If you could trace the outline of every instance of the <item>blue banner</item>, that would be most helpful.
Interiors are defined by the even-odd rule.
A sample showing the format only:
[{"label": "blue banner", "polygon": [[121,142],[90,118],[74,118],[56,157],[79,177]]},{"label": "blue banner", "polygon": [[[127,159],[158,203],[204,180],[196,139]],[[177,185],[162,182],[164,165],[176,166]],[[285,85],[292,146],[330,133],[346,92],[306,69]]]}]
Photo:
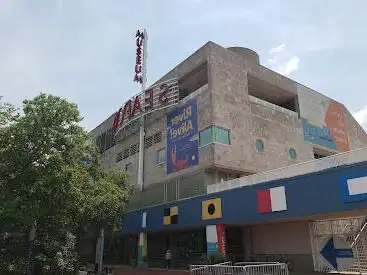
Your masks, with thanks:
[{"label": "blue banner", "polygon": [[322,127],[315,126],[309,123],[308,120],[303,118],[302,120],[304,135],[304,140],[307,142],[320,145],[329,148],[333,149],[337,149],[336,143],[335,143],[329,130],[326,126]]},{"label": "blue banner", "polygon": [[199,164],[198,143],[198,132],[197,109],[197,104],[196,99],[192,99],[168,114],[167,119],[167,152],[166,165],[167,175],[174,172]]}]

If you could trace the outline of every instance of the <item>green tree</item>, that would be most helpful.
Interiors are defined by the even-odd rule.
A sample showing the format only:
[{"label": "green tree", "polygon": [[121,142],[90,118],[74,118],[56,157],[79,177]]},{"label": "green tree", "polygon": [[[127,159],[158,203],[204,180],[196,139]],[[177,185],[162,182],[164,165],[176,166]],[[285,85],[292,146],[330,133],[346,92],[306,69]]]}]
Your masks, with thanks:
[{"label": "green tree", "polygon": [[23,113],[19,117],[15,116],[15,110],[11,105],[5,104],[0,105],[0,194],[0,249],[2,247],[0,273],[12,272],[16,274],[23,270],[28,257],[19,243],[25,243],[31,230],[36,229],[36,245],[34,249],[34,259],[40,267],[55,272],[73,270],[76,265],[76,242],[84,231],[98,232],[101,228],[114,229],[120,224],[122,212],[132,193],[132,189],[126,182],[126,175],[120,171],[102,171],[96,146],[88,142],[87,132],[79,125],[81,119],[77,106],[56,96],[42,94],[31,100],[23,101]]},{"label": "green tree", "polygon": [[0,98],[0,129],[5,126],[14,121],[17,117],[16,108],[15,110],[14,106],[8,103],[3,101],[1,95]]}]

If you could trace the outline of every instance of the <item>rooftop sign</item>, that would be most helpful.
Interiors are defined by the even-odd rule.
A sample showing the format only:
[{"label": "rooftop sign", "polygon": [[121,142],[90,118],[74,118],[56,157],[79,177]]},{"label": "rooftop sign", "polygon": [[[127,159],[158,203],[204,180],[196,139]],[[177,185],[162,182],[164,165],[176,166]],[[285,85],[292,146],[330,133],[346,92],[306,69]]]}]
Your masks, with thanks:
[{"label": "rooftop sign", "polygon": [[178,103],[179,99],[179,92],[178,83],[177,79],[172,79],[167,81],[159,83],[129,99],[115,114],[113,125],[113,128],[117,130],[121,130],[129,124],[142,116],[153,112],[162,109],[169,107]]}]

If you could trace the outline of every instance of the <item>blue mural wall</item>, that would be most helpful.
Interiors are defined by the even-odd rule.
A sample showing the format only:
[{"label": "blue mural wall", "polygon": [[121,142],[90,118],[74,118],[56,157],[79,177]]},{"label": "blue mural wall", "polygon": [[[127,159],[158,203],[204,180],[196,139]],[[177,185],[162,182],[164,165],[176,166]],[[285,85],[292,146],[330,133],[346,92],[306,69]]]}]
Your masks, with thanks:
[{"label": "blue mural wall", "polygon": [[198,132],[197,104],[196,99],[191,99],[167,115],[167,144],[166,148],[167,152],[166,163],[166,170],[168,174],[199,164],[199,156],[198,149],[199,145],[197,136]]},{"label": "blue mural wall", "polygon": [[329,148],[333,149],[337,149],[337,147],[335,141],[334,141],[328,128],[324,126],[322,128],[308,123],[308,120],[303,118],[302,120],[304,135],[304,140],[307,142],[320,145]]},{"label": "blue mural wall", "polygon": [[[199,227],[211,224],[244,224],[254,222],[269,221],[279,219],[288,219],[309,216],[319,214],[336,213],[359,209],[367,209],[367,195],[365,200],[351,201],[345,200],[345,190],[343,182],[351,178],[360,177],[367,174],[367,162],[358,164],[329,169],[321,172],[305,175],[287,179],[273,181],[235,189],[228,190],[217,193],[157,206],[138,211],[130,212],[125,215],[123,225],[123,231],[127,233],[139,232],[143,231],[142,224],[142,218],[143,212],[147,212],[147,222],[145,230],[150,231],[173,230],[194,227]],[[262,214],[258,210],[257,191],[263,189],[276,187],[285,186],[287,205],[287,210],[278,212],[273,212]],[[221,211],[220,215],[213,214],[214,219],[203,219],[205,212],[202,207],[208,200],[221,202]],[[178,220],[177,224],[167,225],[163,225],[164,208],[178,206]]]}]

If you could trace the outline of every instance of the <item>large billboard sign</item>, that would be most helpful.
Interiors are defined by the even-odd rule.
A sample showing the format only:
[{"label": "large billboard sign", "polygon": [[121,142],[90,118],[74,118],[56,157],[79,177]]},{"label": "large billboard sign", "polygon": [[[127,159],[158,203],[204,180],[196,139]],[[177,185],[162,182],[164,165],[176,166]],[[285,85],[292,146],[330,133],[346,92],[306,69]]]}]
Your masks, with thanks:
[{"label": "large billboard sign", "polygon": [[191,99],[167,115],[167,152],[166,165],[167,175],[198,164],[199,163],[198,142],[198,130],[197,107],[196,99]]},{"label": "large billboard sign", "polygon": [[139,118],[143,115],[165,108],[169,107],[178,103],[179,99],[179,94],[178,83],[177,79],[172,79],[158,84],[153,86],[149,89],[129,99],[115,114],[113,125],[113,129],[122,129],[133,121]]}]

